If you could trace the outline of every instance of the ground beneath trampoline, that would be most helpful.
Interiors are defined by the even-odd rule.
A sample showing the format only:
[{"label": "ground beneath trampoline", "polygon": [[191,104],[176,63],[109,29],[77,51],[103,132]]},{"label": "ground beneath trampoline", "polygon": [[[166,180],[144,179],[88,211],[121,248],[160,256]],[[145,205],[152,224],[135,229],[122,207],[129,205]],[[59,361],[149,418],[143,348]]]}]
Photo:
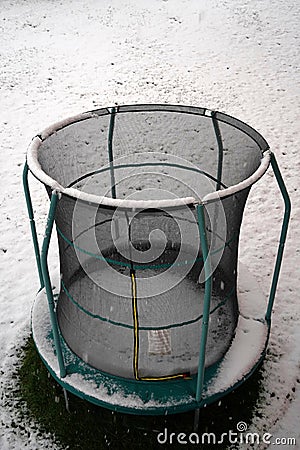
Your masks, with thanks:
[{"label": "ground beneath trampoline", "polygon": [[[54,0],[2,0],[0,16],[1,37],[1,96],[0,131],[2,150],[0,156],[1,171],[0,190],[1,221],[0,254],[1,284],[0,379],[14,383],[10,378],[16,348],[29,333],[30,309],[38,285],[27,217],[21,183],[22,167],[27,146],[32,136],[53,122],[76,113],[106,105],[154,102],[192,104],[226,112],[248,123],[262,133],[276,154],[293,203],[291,226],[278,290],[269,353],[262,372],[264,390],[256,407],[256,415],[248,430],[259,433],[268,432],[279,437],[297,437],[299,446],[300,375],[299,286],[300,272],[299,229],[300,211],[298,198],[300,159],[298,148],[300,130],[294,116],[299,104],[299,44],[297,40],[300,20],[299,5],[296,0],[273,1],[272,8],[267,0],[222,0],[217,3],[194,0],[142,0],[103,0],[69,0],[59,3]],[[257,278],[266,293],[269,288],[281,221],[282,203],[273,175],[270,170],[253,190],[248,205],[242,232],[241,258]],[[15,410],[6,408],[2,397],[0,415],[0,449],[52,448],[51,438],[29,427],[27,438],[13,428]],[[43,235],[47,209],[45,198],[38,185],[34,184],[35,206],[39,216],[39,237]]]}]

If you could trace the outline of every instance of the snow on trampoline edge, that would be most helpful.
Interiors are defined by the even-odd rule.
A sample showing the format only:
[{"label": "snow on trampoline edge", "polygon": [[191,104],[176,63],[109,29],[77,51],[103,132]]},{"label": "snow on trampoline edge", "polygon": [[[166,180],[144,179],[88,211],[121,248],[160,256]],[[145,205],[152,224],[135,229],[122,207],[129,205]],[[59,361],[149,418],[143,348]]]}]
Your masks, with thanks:
[{"label": "snow on trampoline edge", "polygon": [[[241,263],[239,267],[238,292],[239,317],[233,340],[216,373],[204,389],[204,399],[226,391],[244,379],[261,358],[266,347],[268,336],[268,328],[264,318],[264,313],[266,302],[256,280]],[[172,398],[168,401],[161,402],[151,399],[145,401],[136,394],[126,393],[121,389],[119,384],[115,384],[115,392],[110,392],[107,386],[103,383],[97,384],[95,380],[87,379],[82,374],[74,373],[67,376],[67,384],[78,392],[107,404],[142,410],[160,407],[169,407],[192,403],[196,400],[191,395],[178,398]],[[44,289],[37,294],[32,311],[32,330],[35,343],[40,354],[59,380],[60,377],[58,362],[54,351],[53,340],[48,339],[51,327],[46,294]],[[109,383],[110,390],[114,391],[114,384],[111,379]]]}]

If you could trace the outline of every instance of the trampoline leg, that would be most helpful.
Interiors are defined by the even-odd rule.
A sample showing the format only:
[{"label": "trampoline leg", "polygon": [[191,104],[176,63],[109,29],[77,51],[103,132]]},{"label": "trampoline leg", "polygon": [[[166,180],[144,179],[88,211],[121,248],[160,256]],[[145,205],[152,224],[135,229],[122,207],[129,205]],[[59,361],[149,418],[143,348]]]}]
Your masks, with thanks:
[{"label": "trampoline leg", "polygon": [[195,433],[197,432],[199,428],[200,412],[200,408],[197,408],[194,413],[194,424],[193,429]]},{"label": "trampoline leg", "polygon": [[68,394],[65,388],[63,388],[64,399],[65,401],[65,406],[68,413],[70,413],[70,409],[69,404]]}]

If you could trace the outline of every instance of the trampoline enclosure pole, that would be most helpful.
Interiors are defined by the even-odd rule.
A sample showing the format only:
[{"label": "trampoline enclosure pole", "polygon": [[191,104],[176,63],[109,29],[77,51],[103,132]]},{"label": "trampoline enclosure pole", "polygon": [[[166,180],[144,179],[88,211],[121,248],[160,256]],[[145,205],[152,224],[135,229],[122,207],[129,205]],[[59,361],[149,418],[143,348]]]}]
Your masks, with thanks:
[{"label": "trampoline enclosure pole", "polygon": [[30,222],[31,231],[35,254],[36,262],[39,276],[40,284],[40,289],[44,288],[44,284],[42,272],[39,247],[36,229],[33,210],[31,198],[28,181],[28,172],[29,170],[27,161],[24,166],[23,175],[23,185],[25,196],[28,213],[29,218]]},{"label": "trampoline enclosure pole", "polygon": [[196,206],[197,212],[198,223],[202,253],[204,264],[205,286],[203,310],[202,328],[200,344],[198,367],[197,381],[196,392],[196,401],[198,402],[201,400],[203,388],[205,367],[205,360],[206,346],[208,330],[209,320],[210,306],[212,287],[212,278],[210,261],[208,253],[208,247],[205,223],[204,208],[202,204]]},{"label": "trampoline enclosure pole", "polygon": [[54,222],[55,215],[58,199],[58,193],[54,190],[52,194],[47,222],[46,229],[43,242],[41,256],[41,264],[45,288],[47,296],[50,314],[50,317],[53,334],[55,348],[59,366],[61,379],[66,376],[66,370],[63,358],[56,314],[55,310],[55,306],[51,282],[49,274],[47,258],[52,231]]},{"label": "trampoline enclosure pole", "polygon": [[272,310],[274,302],[278,281],[281,267],[283,254],[287,233],[290,216],[291,208],[291,202],[278,165],[274,154],[271,152],[271,165],[273,170],[283,198],[285,206],[284,216],[281,231],[280,238],[276,260],[273,276],[270,292],[266,315],[265,318],[269,324],[271,320]]},{"label": "trampoline enclosure pole", "polygon": [[223,166],[223,145],[222,138],[218,122],[216,118],[216,111],[214,111],[211,116],[214,129],[218,146],[218,157],[217,176],[217,180],[216,189],[217,191],[221,189],[221,185]]},{"label": "trampoline enclosure pole", "polygon": [[114,160],[113,155],[113,137],[115,121],[116,110],[115,106],[111,108],[111,113],[109,126],[108,139],[108,152],[110,168],[111,184],[111,192],[112,198],[116,199],[116,192],[115,179],[113,161]]}]

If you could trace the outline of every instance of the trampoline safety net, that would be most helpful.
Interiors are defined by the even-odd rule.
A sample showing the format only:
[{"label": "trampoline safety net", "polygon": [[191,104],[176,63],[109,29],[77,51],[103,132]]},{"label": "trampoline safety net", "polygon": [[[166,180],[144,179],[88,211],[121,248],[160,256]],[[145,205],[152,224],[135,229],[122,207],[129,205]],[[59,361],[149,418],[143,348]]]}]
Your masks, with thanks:
[{"label": "trampoline safety net", "polygon": [[[186,376],[197,373],[202,324],[205,277],[196,208],[196,203],[212,192],[221,193],[229,187],[243,182],[255,174],[268,147],[263,138],[250,127],[226,115],[197,108],[161,105],[140,105],[102,109],[77,117],[40,136],[35,163],[29,163],[30,170],[44,182],[50,196],[56,182],[61,194],[55,215],[59,245],[61,280],[61,289],[57,304],[57,316],[61,333],[69,347],[84,361],[102,371],[118,376],[140,380],[166,379]],[[251,182],[240,190],[217,196],[205,205],[205,219],[212,277],[212,289],[205,366],[209,366],[220,360],[227,350],[234,336],[238,313],[236,288],[238,240],[243,211],[250,188]],[[48,177],[40,176],[40,170]]]}]

